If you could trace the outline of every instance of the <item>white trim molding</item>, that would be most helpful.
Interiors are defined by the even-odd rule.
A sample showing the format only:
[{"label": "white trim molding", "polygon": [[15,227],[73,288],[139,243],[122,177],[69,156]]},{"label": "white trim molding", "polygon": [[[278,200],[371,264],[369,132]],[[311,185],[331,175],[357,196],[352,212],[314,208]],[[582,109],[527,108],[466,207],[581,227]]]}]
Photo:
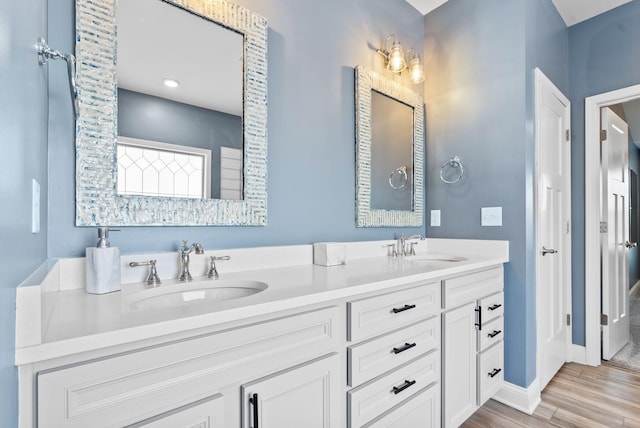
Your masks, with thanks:
[{"label": "white trim molding", "polygon": [[584,346],[577,345],[573,344],[571,348],[571,361],[577,363],[585,365],[587,364],[586,357],[586,347]]},{"label": "white trim molding", "polygon": [[594,366],[600,365],[601,359],[600,325],[601,301],[600,293],[601,287],[601,272],[600,255],[601,251],[600,230],[600,201],[601,193],[600,170],[600,109],[604,107],[632,100],[640,97],[640,84],[629,87],[585,98],[585,193],[585,205],[584,209],[585,219],[585,324],[586,364]]},{"label": "white trim molding", "polygon": [[524,388],[505,381],[501,390],[492,398],[495,400],[524,413],[532,415],[535,410],[541,401],[540,381],[536,378],[527,388]]}]

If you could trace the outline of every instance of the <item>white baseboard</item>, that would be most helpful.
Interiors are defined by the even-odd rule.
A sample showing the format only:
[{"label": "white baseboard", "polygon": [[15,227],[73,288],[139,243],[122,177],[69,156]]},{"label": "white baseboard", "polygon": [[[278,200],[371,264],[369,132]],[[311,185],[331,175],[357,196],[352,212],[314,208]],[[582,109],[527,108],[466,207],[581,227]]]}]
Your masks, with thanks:
[{"label": "white baseboard", "polygon": [[587,364],[586,355],[586,348],[587,347],[573,344],[571,346],[571,361],[577,363],[585,365]]},{"label": "white baseboard", "polygon": [[492,398],[510,407],[530,415],[534,412],[536,408],[541,402],[540,389],[540,385],[538,379],[536,378],[527,389],[507,382],[505,382],[501,390],[495,395]]}]

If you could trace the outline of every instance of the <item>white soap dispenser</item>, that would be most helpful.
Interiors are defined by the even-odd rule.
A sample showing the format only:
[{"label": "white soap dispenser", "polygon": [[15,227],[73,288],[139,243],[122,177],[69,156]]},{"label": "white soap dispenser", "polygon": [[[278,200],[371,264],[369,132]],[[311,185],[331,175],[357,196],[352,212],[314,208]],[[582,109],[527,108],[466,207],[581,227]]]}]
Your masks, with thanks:
[{"label": "white soap dispenser", "polygon": [[92,294],[104,294],[121,290],[121,270],[120,251],[118,247],[111,247],[108,239],[108,235],[110,230],[108,227],[98,227],[98,234],[99,239],[96,247],[90,247],[86,248],[86,292]]}]

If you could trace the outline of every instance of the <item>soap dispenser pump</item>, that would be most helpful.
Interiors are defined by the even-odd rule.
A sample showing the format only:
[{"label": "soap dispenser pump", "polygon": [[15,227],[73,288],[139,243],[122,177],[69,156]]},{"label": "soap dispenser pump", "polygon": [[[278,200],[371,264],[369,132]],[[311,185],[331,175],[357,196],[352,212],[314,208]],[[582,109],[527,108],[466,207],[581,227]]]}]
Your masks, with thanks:
[{"label": "soap dispenser pump", "polygon": [[92,294],[104,294],[121,290],[121,270],[120,251],[118,247],[111,247],[109,240],[109,232],[118,230],[105,227],[98,227],[98,241],[95,247],[90,247],[86,248],[86,292]]}]

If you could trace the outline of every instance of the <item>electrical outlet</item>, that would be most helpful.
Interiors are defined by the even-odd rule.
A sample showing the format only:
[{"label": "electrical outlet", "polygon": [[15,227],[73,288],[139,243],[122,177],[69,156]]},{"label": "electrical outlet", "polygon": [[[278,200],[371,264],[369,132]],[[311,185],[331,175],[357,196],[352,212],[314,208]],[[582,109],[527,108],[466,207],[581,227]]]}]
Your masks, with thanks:
[{"label": "electrical outlet", "polygon": [[502,226],[502,207],[482,207],[481,210],[481,226]]},{"label": "electrical outlet", "polygon": [[441,224],[441,211],[439,210],[431,210],[430,219],[430,225],[433,227],[439,227]]}]

